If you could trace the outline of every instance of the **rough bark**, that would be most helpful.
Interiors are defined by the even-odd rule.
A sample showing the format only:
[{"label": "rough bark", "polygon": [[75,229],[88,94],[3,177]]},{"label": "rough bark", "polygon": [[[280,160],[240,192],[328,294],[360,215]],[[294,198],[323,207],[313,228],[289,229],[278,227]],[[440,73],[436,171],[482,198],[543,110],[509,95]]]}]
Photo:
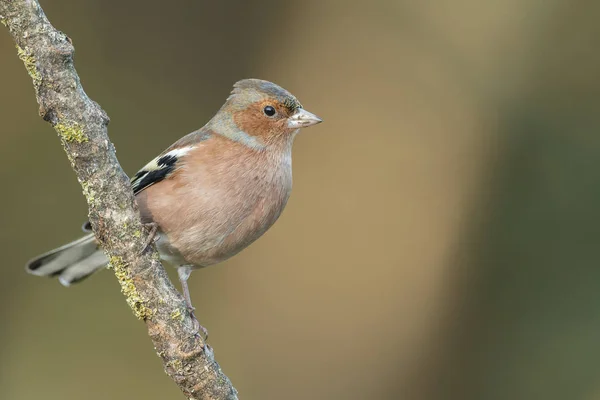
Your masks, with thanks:
[{"label": "rough bark", "polygon": [[57,132],[89,205],[89,217],[96,237],[108,255],[127,301],[137,318],[144,320],[157,353],[163,361],[165,371],[189,399],[237,399],[237,393],[215,360],[213,351],[199,336],[193,334],[193,325],[182,297],[170,282],[160,262],[158,254],[153,246],[145,248],[148,233],[141,224],[127,176],[118,163],[114,148],[107,135],[108,117],[101,107],[87,96],[82,87],[73,63],[74,48],[70,39],[52,26],[36,0],[0,0],[0,22],[7,27],[16,45],[18,55],[32,79],[41,117],[52,125]]}]

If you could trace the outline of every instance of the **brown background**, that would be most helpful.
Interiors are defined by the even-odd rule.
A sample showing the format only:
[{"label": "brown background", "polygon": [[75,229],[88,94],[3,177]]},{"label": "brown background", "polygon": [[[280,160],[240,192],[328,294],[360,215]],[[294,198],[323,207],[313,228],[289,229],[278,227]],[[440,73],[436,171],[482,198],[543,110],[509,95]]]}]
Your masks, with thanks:
[{"label": "brown background", "polygon": [[[235,80],[251,76],[271,80],[290,90],[326,122],[300,134],[294,149],[295,190],[282,218],[261,240],[225,264],[192,274],[191,291],[221,365],[245,399],[600,399],[600,2],[578,0],[439,1],[435,2],[341,1],[265,2],[261,1],[55,0],[41,2],[53,24],[73,38],[78,70],[88,94],[105,108],[111,117],[110,134],[124,168],[131,174],[182,135],[203,125],[222,104]],[[54,281],[27,276],[22,269],[26,259],[76,237],[87,212],[80,189],[52,129],[39,118],[30,81],[6,32],[0,30],[0,232],[3,274],[0,283],[0,399],[159,399],[183,397],[163,372],[143,327],[128,310],[112,274],[104,273],[67,290]]]}]

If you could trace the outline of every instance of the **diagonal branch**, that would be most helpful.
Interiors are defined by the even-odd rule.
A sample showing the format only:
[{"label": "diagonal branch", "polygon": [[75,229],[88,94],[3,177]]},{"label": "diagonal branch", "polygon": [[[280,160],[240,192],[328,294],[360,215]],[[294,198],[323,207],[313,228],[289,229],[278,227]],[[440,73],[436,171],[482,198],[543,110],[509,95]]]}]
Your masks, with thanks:
[{"label": "diagonal branch", "polygon": [[118,163],[114,148],[107,135],[108,115],[84,93],[73,63],[74,48],[69,38],[50,24],[37,0],[0,0],[0,22],[7,27],[16,44],[18,55],[32,79],[41,117],[52,125],[58,133],[62,144],[81,185],[89,207],[89,215],[96,237],[108,255],[128,303],[137,317],[145,321],[156,351],[163,361],[166,372],[189,399],[237,399],[237,393],[214,359],[213,351],[203,340],[193,333],[193,325],[183,299],[169,280],[160,262],[158,254],[154,248],[144,250],[147,235],[140,221],[128,179]]}]

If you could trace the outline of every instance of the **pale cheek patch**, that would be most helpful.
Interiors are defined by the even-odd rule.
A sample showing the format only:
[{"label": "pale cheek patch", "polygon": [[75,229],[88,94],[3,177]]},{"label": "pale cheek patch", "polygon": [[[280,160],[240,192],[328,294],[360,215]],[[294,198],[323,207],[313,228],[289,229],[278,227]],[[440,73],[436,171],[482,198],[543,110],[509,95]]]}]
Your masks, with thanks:
[{"label": "pale cheek patch", "polygon": [[231,114],[232,113],[220,113],[210,121],[210,128],[217,133],[231,140],[242,144],[247,147],[254,149],[264,149],[266,145],[257,138],[252,136],[241,130],[235,122]]}]

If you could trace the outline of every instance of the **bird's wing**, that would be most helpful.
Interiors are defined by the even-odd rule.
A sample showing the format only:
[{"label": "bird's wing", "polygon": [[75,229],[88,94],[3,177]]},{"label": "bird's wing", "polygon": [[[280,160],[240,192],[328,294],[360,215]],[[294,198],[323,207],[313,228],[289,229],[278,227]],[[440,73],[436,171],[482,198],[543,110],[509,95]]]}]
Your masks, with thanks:
[{"label": "bird's wing", "polygon": [[212,136],[203,129],[200,129],[189,134],[180,139],[158,156],[147,164],[134,175],[131,179],[131,183],[134,194],[136,195],[145,189],[163,180],[173,173],[178,168],[180,159],[191,150],[199,143],[207,140]]},{"label": "bird's wing", "polygon": [[177,169],[179,160],[195,146],[187,146],[185,147],[172,149],[162,154],[151,161],[138,171],[131,180],[131,184],[134,194],[136,195],[145,189],[165,179]]}]

